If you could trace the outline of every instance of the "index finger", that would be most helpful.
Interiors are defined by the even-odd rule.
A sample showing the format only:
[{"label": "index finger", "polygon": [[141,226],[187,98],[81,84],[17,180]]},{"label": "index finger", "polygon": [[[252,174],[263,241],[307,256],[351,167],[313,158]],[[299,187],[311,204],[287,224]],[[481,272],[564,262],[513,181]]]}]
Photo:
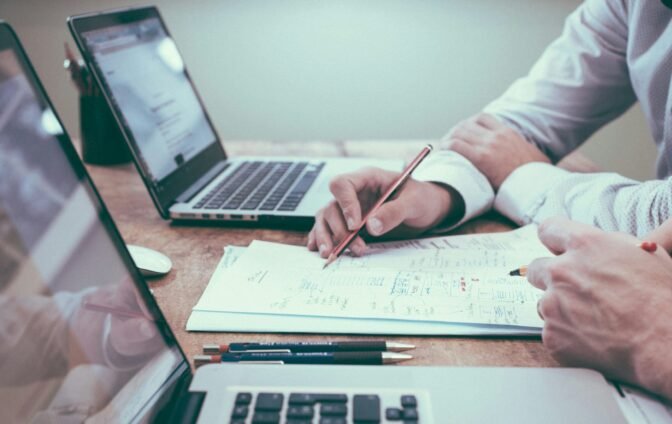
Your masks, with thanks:
[{"label": "index finger", "polygon": [[341,175],[333,179],[329,184],[329,188],[342,212],[348,229],[352,231],[360,224],[362,217],[362,206],[358,194],[369,187],[382,186],[377,188],[386,189],[385,183],[387,172],[381,169],[373,168],[368,168],[361,171]]},{"label": "index finger", "polygon": [[586,235],[593,234],[599,230],[588,225],[572,221],[563,217],[554,217],[543,222],[538,229],[538,237],[543,244],[556,255],[563,254],[568,250],[579,245],[580,241],[584,239]]},{"label": "index finger", "polygon": [[485,128],[491,130],[496,130],[505,125],[497,119],[493,115],[483,113],[477,116],[475,122]]}]

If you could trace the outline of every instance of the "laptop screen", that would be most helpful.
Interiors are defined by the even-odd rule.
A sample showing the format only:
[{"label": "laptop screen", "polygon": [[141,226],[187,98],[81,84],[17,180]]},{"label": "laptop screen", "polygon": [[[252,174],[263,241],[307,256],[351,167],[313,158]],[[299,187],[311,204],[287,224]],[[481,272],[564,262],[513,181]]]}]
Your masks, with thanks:
[{"label": "laptop screen", "polygon": [[160,312],[139,277],[106,210],[102,205],[57,118],[8,26],[0,23],[0,412],[3,422],[83,422],[86,418],[96,422],[133,422],[145,415],[172,377],[184,371],[186,362]]},{"label": "laptop screen", "polygon": [[173,40],[168,33],[155,9],[151,8],[138,11],[119,12],[74,19],[84,28],[77,32],[80,44],[98,76],[129,141],[146,184],[164,208],[206,172],[213,163],[212,159],[225,160],[224,153],[197,93],[190,80],[181,56]]}]

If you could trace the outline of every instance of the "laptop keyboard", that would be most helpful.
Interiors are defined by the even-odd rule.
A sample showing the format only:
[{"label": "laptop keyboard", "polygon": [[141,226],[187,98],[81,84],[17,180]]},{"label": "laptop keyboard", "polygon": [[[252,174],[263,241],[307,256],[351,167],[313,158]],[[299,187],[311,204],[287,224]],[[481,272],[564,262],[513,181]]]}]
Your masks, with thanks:
[{"label": "laptop keyboard", "polygon": [[236,210],[290,211],[294,211],[325,165],[324,162],[314,165],[304,162],[280,162],[244,161],[193,206],[198,209],[202,208],[213,210],[221,209]]},{"label": "laptop keyboard", "polygon": [[419,420],[417,397],[413,395],[401,395],[397,404],[387,407],[383,410],[380,396],[372,394],[357,394],[350,396],[345,394],[325,393],[291,393],[287,396],[282,393],[259,393],[255,395],[250,392],[239,392],[236,396],[230,422],[232,424],[277,424],[281,423],[290,424],[372,424],[384,422],[397,422],[407,424],[417,424]]}]

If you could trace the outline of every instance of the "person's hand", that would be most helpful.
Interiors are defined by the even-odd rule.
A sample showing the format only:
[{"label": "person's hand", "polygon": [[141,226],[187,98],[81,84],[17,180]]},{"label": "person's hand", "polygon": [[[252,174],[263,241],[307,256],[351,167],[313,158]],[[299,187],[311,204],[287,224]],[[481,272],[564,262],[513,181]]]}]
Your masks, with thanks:
[{"label": "person's hand", "polygon": [[[309,234],[307,246],[310,250],[319,251],[322,257],[327,257],[335,246],[360,224],[363,217],[387,189],[398,177],[400,173],[374,168],[368,168],[360,171],[339,176],[331,181],[330,189],[335,199],[317,213],[314,226]],[[442,222],[447,222],[454,219],[456,223],[464,214],[464,206],[462,198],[454,189],[429,182],[420,182],[411,178],[402,187],[393,199],[383,204],[373,216],[367,221],[366,230],[370,236],[381,236],[393,230],[399,235],[418,234]],[[367,246],[361,237],[357,237],[348,247],[354,255],[363,255]]]},{"label": "person's hand", "polygon": [[543,162],[550,163],[550,159],[535,146],[527,141],[515,130],[503,124],[491,115],[485,114],[479,114],[457,124],[444,139],[448,140],[442,144],[442,148],[450,149],[462,155],[474,164],[488,179],[494,189],[498,190],[502,183],[516,168],[531,162]]},{"label": "person's hand", "polygon": [[545,323],[542,334],[543,343],[551,355],[563,365],[593,368],[604,373],[607,377],[636,384],[672,400],[672,307],[672,260],[662,248],[651,254],[639,248],[637,239],[629,235],[603,232],[592,227],[560,218],[553,218],[539,226],[539,237],[548,248],[560,256],[553,258],[536,259],[528,268],[527,278],[535,286],[546,291],[537,307]]}]

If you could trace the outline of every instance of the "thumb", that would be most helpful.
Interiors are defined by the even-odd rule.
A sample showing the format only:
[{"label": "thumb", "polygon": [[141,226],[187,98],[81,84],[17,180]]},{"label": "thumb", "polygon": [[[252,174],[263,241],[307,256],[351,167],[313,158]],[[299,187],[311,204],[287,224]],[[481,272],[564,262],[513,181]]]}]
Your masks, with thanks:
[{"label": "thumb", "polygon": [[406,212],[408,209],[408,205],[403,200],[403,198],[398,198],[383,204],[367,221],[366,229],[368,233],[374,236],[380,236],[399,226],[406,218]]},{"label": "thumb", "polygon": [[657,228],[646,235],[645,240],[657,243],[659,245],[664,248],[665,251],[669,253],[672,252],[672,218],[664,222]]}]

